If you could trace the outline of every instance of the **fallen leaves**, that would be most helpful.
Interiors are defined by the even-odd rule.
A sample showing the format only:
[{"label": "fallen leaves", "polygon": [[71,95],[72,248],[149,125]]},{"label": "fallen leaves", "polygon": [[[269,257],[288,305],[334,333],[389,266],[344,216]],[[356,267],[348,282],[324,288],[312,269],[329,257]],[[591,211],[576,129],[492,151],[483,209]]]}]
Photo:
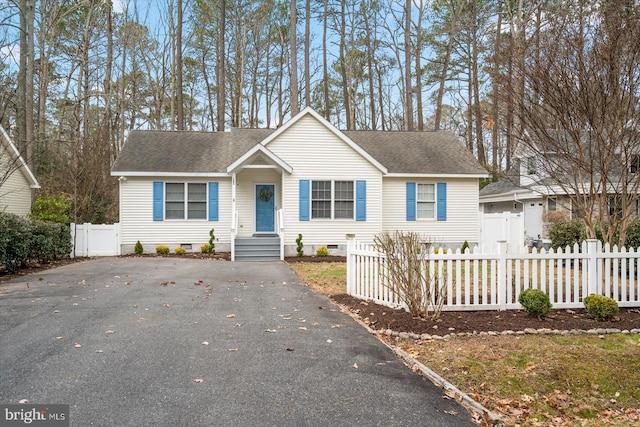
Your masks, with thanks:
[{"label": "fallen leaves", "polygon": [[205,380],[201,378],[197,378],[193,380],[196,383],[203,383],[204,381]]},{"label": "fallen leaves", "polygon": [[226,318],[234,318],[237,316],[233,313],[226,315]]}]

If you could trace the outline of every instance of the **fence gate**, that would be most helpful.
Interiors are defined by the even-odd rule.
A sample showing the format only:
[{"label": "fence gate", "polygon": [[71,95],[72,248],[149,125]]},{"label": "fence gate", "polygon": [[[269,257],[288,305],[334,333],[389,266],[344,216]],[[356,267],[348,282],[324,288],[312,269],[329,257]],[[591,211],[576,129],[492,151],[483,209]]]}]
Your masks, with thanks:
[{"label": "fence gate", "polygon": [[497,240],[506,240],[508,246],[507,250],[512,251],[524,247],[524,219],[521,213],[502,212],[504,213],[480,213],[479,224],[480,228],[479,245],[485,251],[495,252],[497,249]]},{"label": "fence gate", "polygon": [[70,223],[71,232],[72,248],[70,256],[75,257],[108,256],[117,256],[121,255],[121,234],[120,223],[95,225],[90,223],[78,224]]}]

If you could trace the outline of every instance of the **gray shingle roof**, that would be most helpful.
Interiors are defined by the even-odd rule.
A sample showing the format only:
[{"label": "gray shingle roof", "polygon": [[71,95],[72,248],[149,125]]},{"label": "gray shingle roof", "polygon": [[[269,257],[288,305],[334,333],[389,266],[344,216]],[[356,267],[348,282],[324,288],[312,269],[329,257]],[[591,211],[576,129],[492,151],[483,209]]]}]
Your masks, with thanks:
[{"label": "gray shingle roof", "polygon": [[345,135],[360,146],[379,162],[385,166],[389,173],[454,174],[487,174],[487,172],[455,136],[451,132],[417,131],[413,132],[393,131],[386,132],[378,131],[343,131]]},{"label": "gray shingle roof", "polygon": [[[137,172],[172,173],[225,173],[227,167],[250,149],[273,133],[275,129],[232,129],[231,132],[148,131],[132,131],[112,168],[113,173]],[[446,132],[419,132],[345,131],[344,134],[386,167],[389,173],[428,174],[486,174],[486,172],[454,135]]]}]

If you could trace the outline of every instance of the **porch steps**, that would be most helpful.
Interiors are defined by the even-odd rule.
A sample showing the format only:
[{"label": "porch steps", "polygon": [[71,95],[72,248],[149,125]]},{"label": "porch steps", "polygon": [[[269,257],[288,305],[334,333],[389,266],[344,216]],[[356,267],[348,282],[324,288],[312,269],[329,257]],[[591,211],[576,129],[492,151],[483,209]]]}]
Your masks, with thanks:
[{"label": "porch steps", "polygon": [[280,238],[276,235],[270,235],[268,236],[240,237],[235,239],[235,261],[272,261],[280,259]]}]

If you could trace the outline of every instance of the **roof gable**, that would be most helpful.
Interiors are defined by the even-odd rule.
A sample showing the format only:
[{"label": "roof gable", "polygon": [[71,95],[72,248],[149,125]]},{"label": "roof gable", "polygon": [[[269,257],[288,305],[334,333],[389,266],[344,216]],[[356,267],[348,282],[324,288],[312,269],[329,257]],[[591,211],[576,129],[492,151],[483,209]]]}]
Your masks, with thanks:
[{"label": "roof gable", "polygon": [[[9,169],[9,175],[14,172],[10,169],[20,170],[29,184],[30,188],[38,189],[40,186],[35,176],[24,159],[20,154],[17,148],[3,127],[0,125],[0,139],[4,147],[4,151],[11,157]],[[1,160],[1,153],[0,158]]]},{"label": "roof gable", "polygon": [[315,119],[337,137],[378,169],[384,174],[386,174],[387,170],[383,165],[360,146],[347,137],[344,132],[339,130],[310,107],[306,107],[295,116],[261,142],[262,145],[266,146],[271,142],[290,128],[304,117],[308,115]]}]

